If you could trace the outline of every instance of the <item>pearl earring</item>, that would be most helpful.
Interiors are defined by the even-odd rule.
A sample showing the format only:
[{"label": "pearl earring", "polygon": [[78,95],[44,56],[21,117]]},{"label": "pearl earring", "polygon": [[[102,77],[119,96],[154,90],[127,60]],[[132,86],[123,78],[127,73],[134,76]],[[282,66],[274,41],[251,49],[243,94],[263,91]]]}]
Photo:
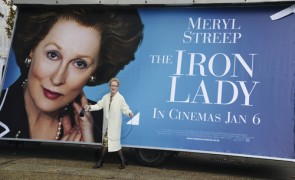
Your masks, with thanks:
[{"label": "pearl earring", "polygon": [[26,78],[22,83],[22,85],[20,86],[25,87],[26,85],[28,80]]},{"label": "pearl earring", "polygon": [[96,77],[92,75],[91,77],[90,75],[89,82],[91,83],[95,83],[96,79]]},{"label": "pearl earring", "polygon": [[31,62],[31,58],[26,58],[24,63],[25,63],[26,66],[29,67]]}]

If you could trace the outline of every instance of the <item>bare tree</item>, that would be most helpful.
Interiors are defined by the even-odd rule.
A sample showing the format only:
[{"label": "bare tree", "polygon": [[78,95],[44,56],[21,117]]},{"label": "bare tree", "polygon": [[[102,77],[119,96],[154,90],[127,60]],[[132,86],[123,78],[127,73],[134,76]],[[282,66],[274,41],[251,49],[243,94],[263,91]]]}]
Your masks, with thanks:
[{"label": "bare tree", "polygon": [[[4,3],[5,4],[9,7],[9,12],[7,18],[5,19],[6,23],[6,27],[5,27],[8,38],[11,38],[12,34],[12,30],[13,30],[14,23],[16,12],[16,11],[11,0],[2,0]],[[4,15],[1,11],[0,13],[0,17],[3,18],[4,18]]]}]

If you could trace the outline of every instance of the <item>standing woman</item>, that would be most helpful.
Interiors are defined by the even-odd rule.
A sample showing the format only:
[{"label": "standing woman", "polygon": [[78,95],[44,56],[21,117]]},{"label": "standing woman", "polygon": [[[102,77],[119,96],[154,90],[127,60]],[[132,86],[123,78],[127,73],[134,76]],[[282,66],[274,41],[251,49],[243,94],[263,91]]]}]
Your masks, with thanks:
[{"label": "standing woman", "polygon": [[109,83],[110,88],[110,92],[103,96],[103,98],[94,105],[85,105],[85,111],[94,111],[98,110],[103,109],[104,114],[103,123],[103,138],[101,155],[99,160],[93,168],[98,168],[102,167],[104,158],[107,152],[117,152],[121,162],[121,166],[119,166],[119,169],[124,169],[127,164],[122,152],[120,140],[121,140],[122,113],[129,116],[129,117],[133,117],[133,114],[126,102],[124,98],[118,91],[119,86],[120,82],[117,78],[112,78]]}]

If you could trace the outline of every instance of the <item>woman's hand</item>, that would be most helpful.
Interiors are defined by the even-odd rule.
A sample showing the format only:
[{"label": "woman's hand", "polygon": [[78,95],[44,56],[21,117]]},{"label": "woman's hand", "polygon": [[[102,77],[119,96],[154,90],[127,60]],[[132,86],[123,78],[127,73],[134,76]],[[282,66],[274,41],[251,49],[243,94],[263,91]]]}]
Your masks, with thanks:
[{"label": "woman's hand", "polygon": [[85,112],[84,110],[84,116],[82,117],[79,115],[82,109],[82,107],[86,107],[84,106],[89,104],[86,97],[82,91],[81,96],[81,105],[75,102],[73,102],[74,113],[75,125],[76,126],[72,127],[71,122],[69,115],[64,116],[62,122],[63,127],[64,131],[64,135],[62,139],[61,140],[67,141],[71,141],[80,142],[78,141],[87,142],[94,142],[93,123],[93,118],[90,112]]},{"label": "woman's hand", "polygon": [[63,136],[61,140],[64,141],[69,141],[80,142],[82,139],[82,135],[80,130],[78,126],[76,125],[73,127],[72,128],[71,120],[69,115],[65,115],[67,116],[64,116],[62,120],[63,130]]},{"label": "woman's hand", "polygon": [[90,112],[86,111],[84,111],[84,115],[82,118],[79,114],[81,111],[83,106],[84,108],[86,104],[87,105],[88,105],[88,101],[84,93],[82,91],[81,96],[81,105],[75,102],[73,103],[73,107],[75,111],[74,113],[75,118],[75,122],[76,124],[79,128],[81,132],[82,138],[81,136],[81,141],[86,142],[94,142],[93,123],[93,118]]},{"label": "woman's hand", "polygon": [[92,110],[91,109],[90,105],[86,104],[84,107],[84,110],[88,112],[88,111]]}]

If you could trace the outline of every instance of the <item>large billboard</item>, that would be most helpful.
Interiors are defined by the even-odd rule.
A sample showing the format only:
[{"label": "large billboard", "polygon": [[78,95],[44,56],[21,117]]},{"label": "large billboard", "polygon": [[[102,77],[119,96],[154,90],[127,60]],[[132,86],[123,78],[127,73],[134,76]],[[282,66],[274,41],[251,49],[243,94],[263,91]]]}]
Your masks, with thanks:
[{"label": "large billboard", "polygon": [[[134,113],[133,119],[123,115],[123,122],[120,141],[125,146],[212,153],[286,160],[293,161],[295,156],[294,121],[294,102],[295,90],[294,86],[295,64],[295,31],[294,14],[275,20],[270,19],[272,15],[291,6],[289,5],[265,6],[252,6],[212,7],[140,7],[136,9],[144,27],[143,32],[143,39],[135,53],[135,59],[127,64],[116,76],[120,81],[119,90]],[[13,48],[10,52],[8,67],[3,88],[4,92],[17,80],[21,71],[16,64]],[[91,87],[85,86],[83,89],[86,96],[93,103],[101,99],[109,90],[108,83],[104,84]],[[93,123],[96,141],[85,141],[73,138],[70,142],[94,144],[100,143],[101,133],[101,113],[97,121]],[[27,117],[28,134],[25,138],[15,137],[18,131],[9,137],[2,131],[2,139],[16,138],[20,140],[54,141],[46,138],[34,139],[31,135],[34,130]],[[74,31],[72,26],[69,38],[77,38],[82,45],[85,39],[77,37],[84,31]],[[8,126],[8,120],[3,118],[3,108],[0,120],[4,130],[15,128]],[[76,41],[70,41],[73,48],[68,50],[76,53],[75,45]],[[35,72],[36,79],[42,83],[40,72]],[[57,76],[62,75],[59,71],[50,81],[60,80]],[[46,55],[54,59],[57,55],[51,51]],[[71,128],[78,124],[77,119],[72,122]],[[119,13],[129,12],[127,7]],[[21,118],[17,112],[14,116]],[[30,50],[28,55],[35,52]],[[13,122],[11,126],[18,126]],[[65,51],[64,57],[68,56]],[[52,93],[51,99],[55,98]]]}]

